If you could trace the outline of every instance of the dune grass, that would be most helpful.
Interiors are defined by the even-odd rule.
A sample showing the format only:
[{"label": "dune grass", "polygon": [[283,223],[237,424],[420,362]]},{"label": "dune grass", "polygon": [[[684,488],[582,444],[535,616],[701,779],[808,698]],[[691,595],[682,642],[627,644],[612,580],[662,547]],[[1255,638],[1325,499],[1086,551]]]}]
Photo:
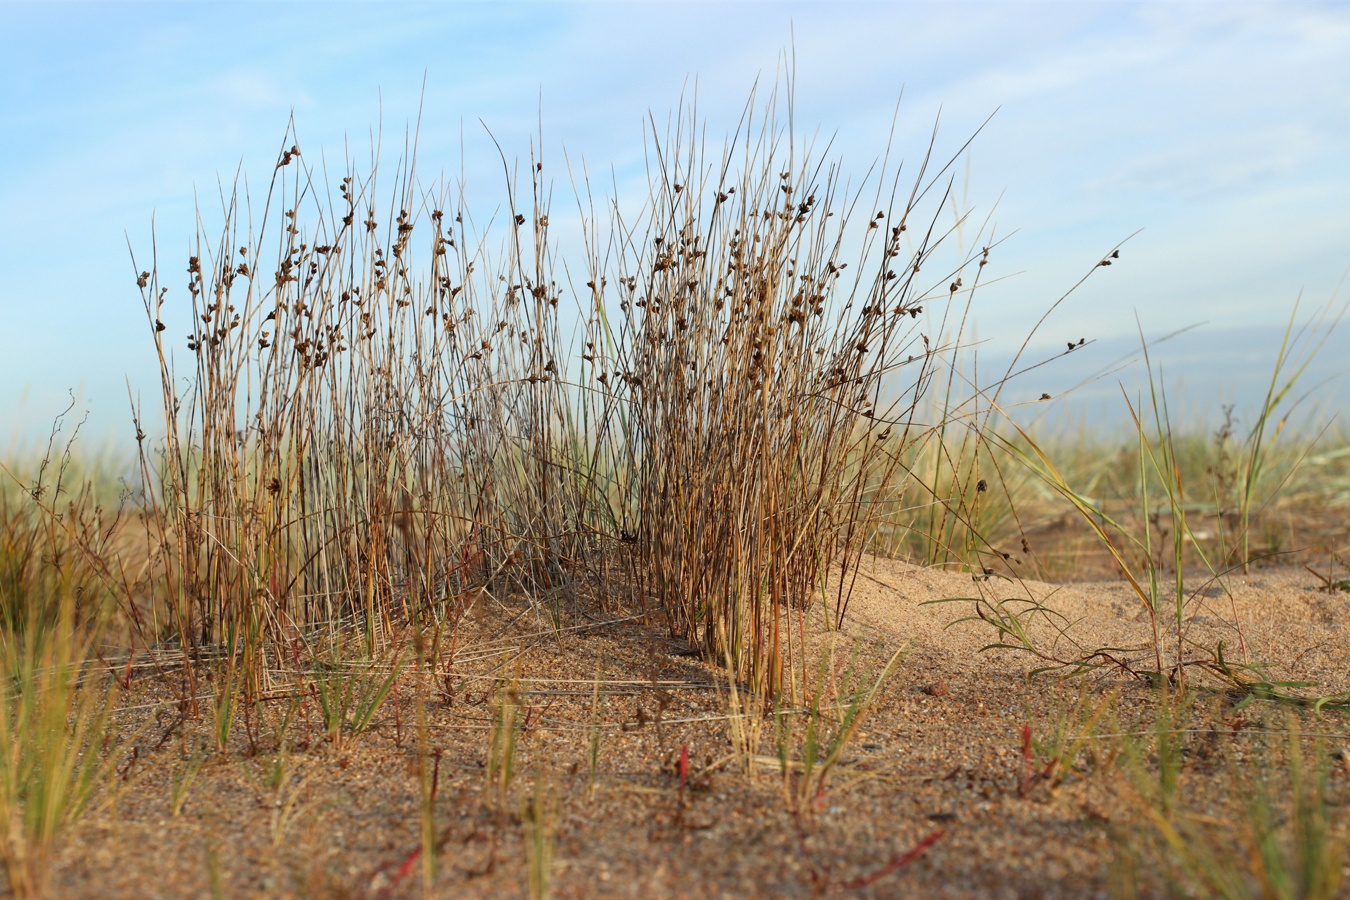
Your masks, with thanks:
[{"label": "dune grass", "polygon": [[[409,620],[449,627],[481,590],[534,596],[557,622],[582,592],[632,591],[670,630],[765,696],[798,682],[784,674],[806,664],[789,619],[820,593],[831,570],[847,573],[888,527],[926,534],[928,558],[949,560],[979,552],[975,497],[981,416],[954,398],[951,373],[936,406],[927,399],[936,372],[954,366],[969,305],[992,247],[960,251],[983,238],[961,218],[945,225],[953,176],[928,146],[907,189],[889,162],[855,188],[782,121],[789,98],[753,99],[721,153],[708,152],[691,110],[649,137],[649,192],[637,215],[597,214],[584,171],[565,173],[580,187],[571,226],[580,236],[581,260],[564,266],[554,245],[551,171],[533,154],[523,180],[508,170],[506,207],[498,222],[478,223],[449,186],[422,183],[412,155],[396,164],[393,187],[350,163],[339,178],[309,164],[289,135],[260,210],[236,187],[222,197],[219,232],[199,233],[185,301],[177,301],[153,264],[137,277],[163,375],[163,445],[142,441],[142,468],[158,545],[169,569],[163,617],[180,646],[227,646],[217,684],[237,685],[247,702],[264,691],[264,661],[297,635],[354,625],[372,648]],[[909,481],[926,484],[925,526],[895,507]],[[946,430],[962,433],[958,461],[947,459]],[[184,348],[165,321],[193,323]],[[917,453],[932,459],[931,486],[913,462]],[[831,605],[842,617],[848,592],[841,587]],[[493,254],[489,226],[506,230]],[[937,409],[938,421],[921,424],[915,415]]]}]

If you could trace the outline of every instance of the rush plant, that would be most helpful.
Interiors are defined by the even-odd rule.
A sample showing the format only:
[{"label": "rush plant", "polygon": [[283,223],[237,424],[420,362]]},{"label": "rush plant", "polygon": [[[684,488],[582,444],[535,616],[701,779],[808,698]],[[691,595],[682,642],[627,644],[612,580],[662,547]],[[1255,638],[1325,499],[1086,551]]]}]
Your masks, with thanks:
[{"label": "rush plant", "polygon": [[[937,368],[961,349],[971,300],[996,242],[954,207],[952,165],[966,145],[939,156],[936,131],[905,183],[890,152],[857,187],[793,128],[790,80],[748,103],[741,123],[720,150],[708,150],[692,106],[649,135],[647,196],[635,213],[598,214],[586,173],[568,169],[578,200],[575,215],[553,209],[550,161],[535,147],[523,179],[508,162],[496,238],[463,204],[464,191],[419,178],[415,151],[396,165],[393,180],[350,162],[337,173],[303,153],[293,130],[285,137],[261,205],[238,183],[223,191],[214,231],[203,211],[183,295],[162,280],[157,259],[136,274],[162,375],[162,442],[142,436],[142,470],[167,576],[163,636],[195,648],[225,645],[244,703],[259,696],[267,666],[296,637],[356,624],[372,653],[403,623],[452,621],[485,589],[531,597],[561,630],[581,590],[635,591],[674,632],[763,698],[802,680],[784,673],[804,667],[800,615],[832,585],[831,609],[842,621],[853,570],[884,527],[908,526],[915,513],[899,502],[924,438],[945,427],[976,433],[991,407],[965,408],[950,367],[936,424],[918,422]],[[978,441],[957,462],[934,456],[923,510],[944,507],[935,554],[972,554],[983,488]],[[577,263],[559,264],[562,225],[580,240]]]}]

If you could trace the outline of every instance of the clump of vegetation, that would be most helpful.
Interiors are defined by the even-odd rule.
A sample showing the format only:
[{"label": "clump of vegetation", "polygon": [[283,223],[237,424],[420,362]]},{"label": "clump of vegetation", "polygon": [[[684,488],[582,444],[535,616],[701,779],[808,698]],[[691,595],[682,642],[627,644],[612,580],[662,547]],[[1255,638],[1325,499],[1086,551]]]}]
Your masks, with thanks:
[{"label": "clump of vegetation", "polygon": [[[311,166],[289,135],[261,210],[237,189],[225,196],[221,234],[200,233],[182,306],[154,265],[138,276],[163,375],[164,444],[143,443],[143,471],[169,579],[163,621],[181,647],[224,646],[214,682],[252,701],[268,688],[265,662],[298,636],[355,624],[371,650],[408,621],[449,628],[482,591],[519,593],[546,608],[556,625],[582,594],[633,591],[682,638],[766,696],[795,681],[784,672],[805,665],[789,616],[822,595],[829,571],[840,573],[832,606],[842,618],[851,572],[918,473],[906,461],[940,429],[971,425],[949,393],[937,424],[916,422],[935,374],[960,343],[966,310],[992,248],[947,253],[962,218],[942,226],[953,178],[928,149],[907,191],[889,168],[853,190],[780,120],[777,93],[759,114],[754,101],[720,155],[706,152],[692,113],[650,138],[649,198],[639,216],[596,216],[589,192],[580,197],[581,264],[559,265],[548,169],[536,150],[523,183],[510,175],[502,253],[448,186],[423,184],[410,157],[398,165],[393,189],[351,164],[339,179]],[[948,508],[953,474],[939,463],[927,504]],[[173,336],[186,312],[192,328],[183,347]],[[973,529],[977,515],[963,506],[952,513]],[[957,467],[973,491],[975,471]]]}]

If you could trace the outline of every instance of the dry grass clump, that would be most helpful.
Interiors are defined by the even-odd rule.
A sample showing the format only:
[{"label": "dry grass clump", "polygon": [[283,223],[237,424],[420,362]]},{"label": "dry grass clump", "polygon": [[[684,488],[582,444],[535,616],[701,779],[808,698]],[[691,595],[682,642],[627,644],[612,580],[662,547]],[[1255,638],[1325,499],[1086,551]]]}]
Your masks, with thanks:
[{"label": "dry grass clump", "polygon": [[[558,627],[581,592],[634,591],[681,638],[730,668],[757,695],[777,692],[801,656],[787,616],[821,595],[831,566],[847,574],[896,510],[915,447],[965,414],[946,400],[937,426],[914,420],[943,356],[932,320],[961,322],[990,248],[939,263],[938,251],[964,221],[938,225],[952,185],[930,146],[907,193],[886,166],[869,186],[851,189],[780,121],[776,93],[758,118],[753,104],[719,156],[708,153],[691,113],[650,141],[649,197],[639,215],[596,217],[589,192],[581,198],[585,288],[579,288],[556,256],[545,162],[532,154],[525,186],[508,174],[504,247],[494,256],[487,232],[444,186],[424,186],[411,156],[397,166],[393,189],[351,165],[339,179],[309,165],[289,136],[261,210],[237,186],[224,196],[220,236],[201,233],[188,266],[187,305],[179,308],[155,264],[138,277],[162,368],[165,443],[143,439],[143,467],[159,543],[171,564],[157,629],[184,647],[224,647],[225,670],[250,699],[267,692],[267,663],[297,639],[312,648],[315,631],[354,623],[371,650],[403,621],[446,632],[466,609],[506,591],[529,596]],[[170,325],[190,312],[186,372]],[[831,602],[838,618],[847,604],[846,577]],[[947,485],[926,492],[946,507]]]},{"label": "dry grass clump", "polygon": [[[653,142],[648,212],[638,227],[616,219],[604,258],[614,260],[617,278],[593,268],[588,285],[597,311],[605,309],[604,285],[617,284],[621,315],[617,332],[587,343],[586,369],[600,385],[621,384],[634,470],[629,503],[638,581],[681,637],[704,649],[759,693],[775,692],[803,664],[800,632],[795,638],[782,612],[824,598],[840,619],[847,604],[847,578],[838,580],[836,596],[823,598],[827,571],[849,572],[887,518],[895,504],[911,474],[904,457],[934,429],[915,420],[941,359],[924,305],[934,317],[958,306],[963,276],[976,285],[988,250],[941,264],[934,257],[960,224],[940,227],[946,166],[930,171],[931,147],[906,194],[884,173],[870,203],[776,124],[772,99],[762,122],[748,116],[721,157],[707,157],[693,121],[677,120],[665,142]],[[941,265],[938,288],[921,269]]]}]

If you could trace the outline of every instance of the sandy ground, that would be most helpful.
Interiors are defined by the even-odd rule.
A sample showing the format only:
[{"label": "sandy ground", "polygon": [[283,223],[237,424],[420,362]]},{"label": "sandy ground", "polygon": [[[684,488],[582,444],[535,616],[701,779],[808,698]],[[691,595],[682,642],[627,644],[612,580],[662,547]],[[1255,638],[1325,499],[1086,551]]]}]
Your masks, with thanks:
[{"label": "sandy ground", "polygon": [[[1051,606],[1072,625],[1065,636],[1034,622],[1028,632],[1064,660],[1102,646],[1136,669],[1151,665],[1149,620],[1127,584],[1018,584],[868,559],[852,592],[845,634],[815,638],[836,648],[817,685],[860,686],[900,647],[908,653],[822,785],[782,776],[779,747],[799,761],[805,753],[801,716],[786,739],[765,719],[753,752],[734,753],[725,683],[718,673],[622,610],[597,610],[560,635],[526,606],[504,633],[495,614],[465,624],[448,677],[433,683],[426,742],[435,771],[432,827],[438,849],[436,880],[424,891],[419,853],[422,817],[413,679],[404,678],[369,731],[334,744],[322,735],[315,703],[277,700],[235,730],[228,753],[209,751],[209,722],[178,716],[172,679],[143,678],[126,701],[125,723],[144,725],[110,795],[58,849],[52,894],[64,897],[294,896],[305,897],[527,896],[531,872],[544,873],[555,897],[1084,897],[1109,896],[1123,884],[1121,850],[1139,817],[1123,793],[1122,748],[1152,721],[1158,691],[1114,668],[1065,684],[1052,675],[1026,676],[1041,663],[1024,653],[981,650],[997,633],[984,622],[950,623],[977,610],[972,600],[923,606],[923,601],[983,597],[986,609],[1025,610],[1027,598]],[[1303,694],[1350,692],[1350,644],[1344,633],[1350,596],[1318,590],[1319,581],[1303,570],[1263,570],[1218,584],[1195,583],[1188,601],[1187,659],[1222,640],[1230,663],[1269,662],[1268,680],[1317,682]],[[1237,707],[1239,697],[1205,691],[1187,719],[1186,792],[1196,803],[1217,809],[1232,788],[1231,767],[1291,714],[1336,752],[1350,746],[1346,714],[1260,702]],[[506,792],[487,773],[496,706],[503,690],[515,690],[522,727]],[[1045,755],[1054,735],[1091,733],[1061,769],[1045,775]],[[1344,829],[1350,802],[1350,775],[1342,766],[1331,772],[1329,809]],[[1141,892],[1162,897],[1176,888],[1145,873]],[[1029,761],[1024,752],[1024,725],[1037,746]],[[1220,685],[1192,667],[1195,682]]]},{"label": "sandy ground", "polygon": [[[1039,602],[1063,617],[1064,633],[1056,643],[1051,617],[1031,617],[1029,627],[1046,648],[1069,660],[1099,647],[1125,648],[1117,657],[1156,668],[1151,652],[1143,649],[1152,643],[1153,628],[1139,595],[1128,581],[1055,585],[993,577],[976,581],[972,576],[913,567],[892,560],[867,560],[861,568],[848,612],[862,625],[944,652],[970,656],[992,641],[995,631],[983,623],[950,624],[953,620],[977,614],[976,603],[924,603],[956,597],[980,598],[989,613],[994,601],[1010,601],[1003,606],[1009,614],[1025,611],[1027,598]],[[1232,573],[1220,579],[1196,578],[1183,582],[1183,609],[1187,627],[1182,631],[1183,659],[1209,655],[1222,640],[1229,663],[1269,664],[1262,672],[1270,681],[1315,681],[1321,694],[1350,691],[1350,641],[1341,629],[1350,623],[1350,593],[1325,591],[1323,582],[1303,569],[1258,569],[1247,575]],[[1173,649],[1177,646],[1175,581],[1160,584],[1157,591],[1173,620],[1159,625],[1162,644]]]}]

